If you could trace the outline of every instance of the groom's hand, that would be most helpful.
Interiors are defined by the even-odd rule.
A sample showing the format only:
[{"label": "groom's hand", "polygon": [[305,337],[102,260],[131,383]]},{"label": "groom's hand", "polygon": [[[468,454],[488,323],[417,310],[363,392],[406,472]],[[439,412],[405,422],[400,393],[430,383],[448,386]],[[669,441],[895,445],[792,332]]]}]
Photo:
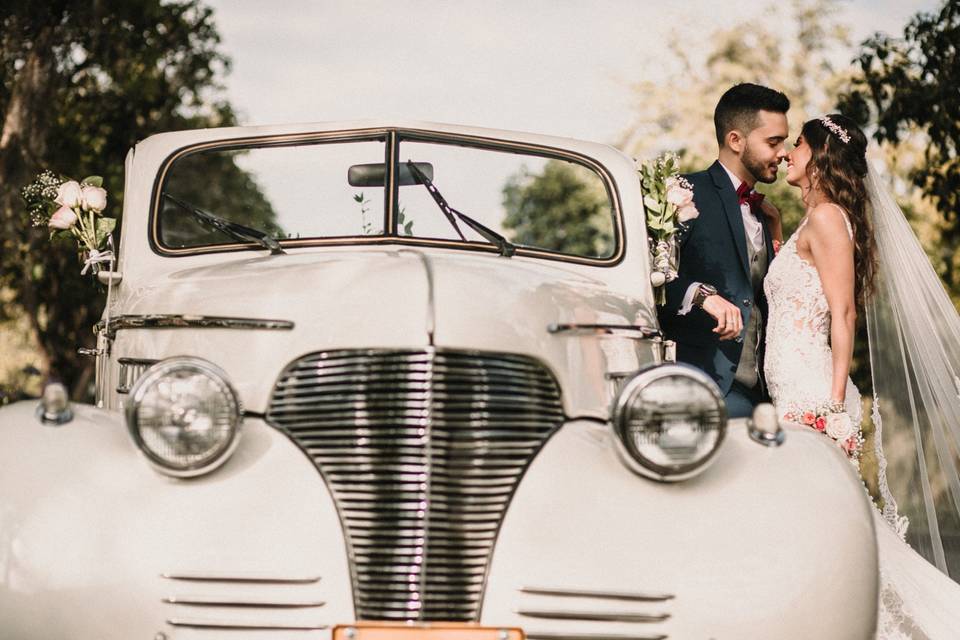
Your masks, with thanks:
[{"label": "groom's hand", "polygon": [[704,299],[702,308],[717,321],[717,325],[712,332],[719,334],[719,340],[729,340],[737,338],[743,329],[742,315],[739,308],[717,294]]}]

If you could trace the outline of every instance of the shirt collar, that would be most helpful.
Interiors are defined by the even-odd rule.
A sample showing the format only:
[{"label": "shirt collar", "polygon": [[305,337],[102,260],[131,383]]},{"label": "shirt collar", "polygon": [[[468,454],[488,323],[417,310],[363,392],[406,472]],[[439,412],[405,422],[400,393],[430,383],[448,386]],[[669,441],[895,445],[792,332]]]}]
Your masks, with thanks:
[{"label": "shirt collar", "polygon": [[743,181],[737,176],[721,162],[718,159],[718,161],[721,166],[725,171],[729,177],[733,185],[734,191],[738,190]]}]

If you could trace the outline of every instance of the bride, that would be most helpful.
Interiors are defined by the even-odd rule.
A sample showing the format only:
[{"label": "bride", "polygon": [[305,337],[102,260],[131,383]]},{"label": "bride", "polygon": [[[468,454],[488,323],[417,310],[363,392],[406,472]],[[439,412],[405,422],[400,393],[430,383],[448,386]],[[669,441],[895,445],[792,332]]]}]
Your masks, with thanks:
[{"label": "bride", "polygon": [[[800,189],[807,214],[773,261],[763,285],[769,306],[764,370],[770,393],[780,416],[807,424],[834,439],[841,450],[857,465],[862,452],[860,392],[849,378],[858,308],[866,311],[874,392],[873,410],[882,512],[875,510],[875,524],[882,574],[877,638],[955,638],[960,631],[960,586],[947,575],[960,576],[960,566],[946,554],[956,549],[960,505],[960,318],[900,210],[866,162],[866,136],[849,118],[835,114],[807,121],[788,159],[787,183]],[[891,455],[889,467],[882,444]]]}]

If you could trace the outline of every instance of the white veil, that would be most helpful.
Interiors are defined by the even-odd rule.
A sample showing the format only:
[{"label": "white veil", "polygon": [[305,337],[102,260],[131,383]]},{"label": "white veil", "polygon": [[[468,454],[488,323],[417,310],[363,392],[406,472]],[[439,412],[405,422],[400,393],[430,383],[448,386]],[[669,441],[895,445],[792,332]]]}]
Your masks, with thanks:
[{"label": "white veil", "polygon": [[867,302],[866,315],[874,393],[873,417],[876,428],[876,450],[884,517],[912,547],[947,575],[960,582],[960,364],[960,316],[902,212],[876,170],[871,167],[865,183],[871,203],[878,264],[875,294]]}]

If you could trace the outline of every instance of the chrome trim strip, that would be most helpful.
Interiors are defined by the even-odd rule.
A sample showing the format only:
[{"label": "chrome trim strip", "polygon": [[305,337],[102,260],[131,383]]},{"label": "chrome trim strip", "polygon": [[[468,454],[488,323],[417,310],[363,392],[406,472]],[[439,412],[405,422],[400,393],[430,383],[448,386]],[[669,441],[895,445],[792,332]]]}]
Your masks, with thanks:
[{"label": "chrome trim strip", "polygon": [[618,600],[625,601],[658,602],[666,601],[674,598],[674,595],[662,593],[620,592],[589,590],[581,590],[533,587],[523,587],[518,590],[522,593],[563,597],[577,597]]},{"label": "chrome trim strip", "polygon": [[667,640],[668,636],[663,634],[649,635],[614,634],[598,633],[566,633],[526,631],[525,636],[526,640]]},{"label": "chrome trim strip", "polygon": [[281,601],[264,599],[246,598],[240,599],[221,596],[211,596],[196,595],[192,596],[171,596],[161,599],[165,603],[172,604],[198,606],[212,606],[258,608],[304,608],[323,607],[326,603],[322,601]]},{"label": "chrome trim strip", "polygon": [[435,303],[435,282],[432,264],[427,255],[420,251],[412,250],[402,250],[401,253],[412,253],[418,257],[421,261],[425,271],[427,282],[427,324],[428,344],[432,347],[435,343],[436,314]]},{"label": "chrome trim strip", "polygon": [[649,623],[662,622],[670,618],[670,614],[644,614],[632,612],[609,612],[558,610],[543,610],[519,609],[514,612],[522,616],[542,619],[565,620],[596,621]]},{"label": "chrome trim strip", "polygon": [[163,579],[208,582],[232,582],[255,583],[300,584],[307,584],[316,583],[322,580],[320,576],[298,576],[293,577],[267,574],[235,572],[226,573],[214,572],[172,572],[160,574]]},{"label": "chrome trim strip", "polygon": [[166,328],[204,328],[270,330],[292,330],[295,326],[292,321],[271,319],[244,318],[240,317],[168,314],[147,314],[143,315],[123,315],[110,319],[108,327],[101,321],[94,326],[95,331],[106,329],[107,336],[112,339],[120,329]]},{"label": "chrome trim strip", "polygon": [[166,623],[176,627],[207,629],[265,630],[323,630],[330,627],[325,624],[303,624],[279,622],[275,623],[241,622],[223,620],[196,618],[168,618]]},{"label": "chrome trim strip", "polygon": [[550,334],[568,334],[591,333],[603,335],[614,335],[632,338],[647,339],[662,338],[662,332],[658,329],[637,325],[593,324],[567,323],[552,323],[546,328]]}]

